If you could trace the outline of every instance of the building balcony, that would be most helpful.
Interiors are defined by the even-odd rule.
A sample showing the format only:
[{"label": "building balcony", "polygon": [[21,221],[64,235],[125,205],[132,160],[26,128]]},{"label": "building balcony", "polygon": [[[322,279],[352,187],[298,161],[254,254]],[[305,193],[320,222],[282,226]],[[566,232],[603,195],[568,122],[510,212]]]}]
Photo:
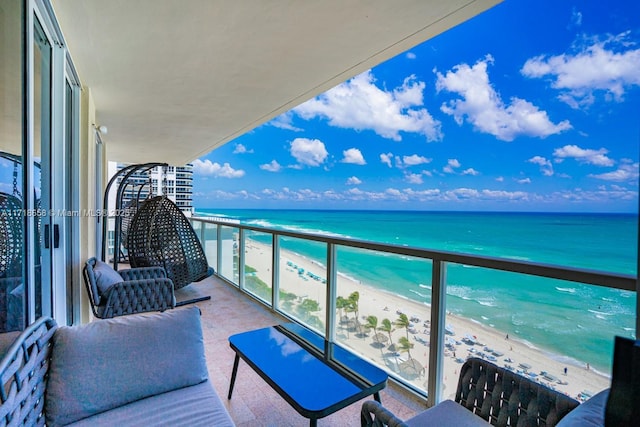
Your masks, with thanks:
[{"label": "building balcony", "polygon": [[[592,295],[594,308],[602,302],[594,291],[605,287],[632,305],[635,277],[512,260],[450,253],[242,225],[227,219],[213,220],[191,219],[203,245],[209,262],[216,270],[216,283],[231,289],[277,321],[295,321],[314,331],[326,340],[360,356],[386,370],[404,396],[412,396],[432,404],[454,396],[460,365],[470,356],[479,356],[526,375],[545,385],[582,400],[609,386],[614,335],[630,335],[636,319],[633,314],[627,317],[628,328],[603,330],[597,325],[576,325],[572,319],[558,319],[554,312],[554,294],[575,291],[577,287]],[[355,264],[378,267],[393,258],[397,267],[415,271],[414,287],[391,290],[386,286],[395,276],[390,269],[387,275],[362,277],[351,274]],[[500,281],[517,283],[527,290],[530,301],[527,310],[501,305],[500,286],[487,280],[489,272],[500,275]],[[461,271],[472,269],[478,286],[496,290],[491,304],[486,301],[475,301],[458,294]],[[460,311],[460,299],[475,305],[474,315],[468,315]],[[606,342],[606,348],[594,353],[588,350],[595,343]],[[249,319],[243,331],[263,326]],[[504,329],[504,318],[512,326]]]}]

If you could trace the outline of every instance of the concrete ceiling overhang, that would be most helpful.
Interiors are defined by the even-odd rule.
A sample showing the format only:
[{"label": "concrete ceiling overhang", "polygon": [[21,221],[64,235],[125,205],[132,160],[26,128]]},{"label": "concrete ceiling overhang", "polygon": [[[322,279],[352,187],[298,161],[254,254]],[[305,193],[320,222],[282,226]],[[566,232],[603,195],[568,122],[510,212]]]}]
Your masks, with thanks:
[{"label": "concrete ceiling overhang", "polygon": [[98,123],[108,126],[107,145],[109,159],[125,162],[165,161],[174,164],[183,164],[203,155],[311,98],[372,67],[490,8],[502,0],[286,0],[82,0],[51,0],[81,82],[92,90]]}]

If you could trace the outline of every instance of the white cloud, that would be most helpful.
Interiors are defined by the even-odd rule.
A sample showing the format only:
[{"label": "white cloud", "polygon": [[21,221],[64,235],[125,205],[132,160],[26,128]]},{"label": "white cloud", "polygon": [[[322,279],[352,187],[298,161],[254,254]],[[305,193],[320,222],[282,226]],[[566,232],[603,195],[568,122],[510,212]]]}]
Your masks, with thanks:
[{"label": "white cloud", "polygon": [[522,184],[529,184],[531,183],[531,179],[529,178],[524,178],[516,181],[517,183]]},{"label": "white cloud", "polygon": [[291,146],[290,153],[300,164],[311,166],[318,166],[325,162],[328,155],[324,143],[317,139],[297,138],[291,142],[290,148]]},{"label": "white cloud", "polygon": [[461,173],[464,175],[469,175],[476,176],[480,174],[479,172],[472,168],[468,168]]},{"label": "white cloud", "polygon": [[546,112],[540,110],[530,102],[516,97],[512,98],[510,105],[505,105],[498,94],[490,83],[487,68],[488,64],[493,63],[493,59],[489,54],[484,60],[478,61],[472,68],[467,64],[460,64],[444,75],[438,72],[436,86],[438,92],[444,90],[459,94],[462,99],[454,99],[442,105],[441,110],[445,113],[453,116],[456,122],[460,125],[466,120],[472,124],[478,131],[490,134],[501,140],[510,141],[521,135],[543,138],[572,128],[568,120],[555,124],[551,122]]},{"label": "white cloud", "polygon": [[343,151],[343,158],[341,162],[346,163],[361,165],[365,165],[366,162],[360,150],[356,148],[351,148]]},{"label": "white cloud", "polygon": [[556,162],[559,163],[568,158],[573,158],[579,162],[599,166],[612,166],[615,164],[614,160],[607,157],[608,150],[604,148],[597,150],[581,148],[576,145],[567,145],[563,147],[555,149],[553,153]]},{"label": "white cloud", "polygon": [[455,173],[455,168],[459,168],[461,165],[457,159],[448,159],[448,163],[444,168],[443,166],[443,171],[446,173]]},{"label": "white cloud", "polygon": [[242,144],[236,144],[235,148],[234,149],[233,154],[243,154],[247,153],[250,154],[254,152],[254,150],[253,149],[249,150],[247,150],[245,146]]},{"label": "white cloud", "polygon": [[290,111],[282,114],[271,120],[271,121],[267,124],[280,129],[290,130],[296,132],[304,131],[302,129],[293,125],[293,113]]},{"label": "white cloud", "polygon": [[504,182],[504,177],[500,176],[495,179],[498,182]]},{"label": "white cloud", "polygon": [[617,170],[611,172],[600,174],[594,174],[588,176],[590,177],[607,181],[623,182],[626,181],[637,181],[639,177],[639,163],[622,163]]},{"label": "white cloud", "polygon": [[553,167],[551,161],[541,156],[535,156],[528,160],[527,161],[527,162],[539,165],[540,167],[541,172],[546,176],[552,176],[554,173]]},{"label": "white cloud", "polygon": [[415,184],[422,184],[423,182],[422,174],[406,173],[405,175],[405,179],[408,183]]},{"label": "white cloud", "polygon": [[391,161],[393,157],[393,154],[391,153],[382,153],[381,155],[380,153],[380,158],[381,162],[385,164],[389,167],[391,168],[392,166]]},{"label": "white cloud", "polygon": [[355,176],[351,176],[353,177],[349,177],[346,182],[347,185],[358,185],[362,184],[362,181],[358,178]]},{"label": "white cloud", "polygon": [[430,177],[434,174],[432,172],[427,170],[423,170],[421,173],[426,176]]},{"label": "white cloud", "polygon": [[420,156],[416,154],[414,154],[410,156],[403,156],[403,164],[406,166],[413,166],[417,165],[430,163],[432,160],[431,158],[427,158],[423,156]]},{"label": "white cloud", "polygon": [[281,170],[282,166],[274,159],[269,163],[260,165],[260,169],[265,170],[269,172],[277,172]]},{"label": "white cloud", "polygon": [[552,77],[552,87],[561,91],[559,98],[574,108],[591,105],[595,100],[596,92],[604,92],[606,100],[622,101],[626,90],[632,87],[640,85],[640,49],[630,49],[633,44],[629,39],[631,31],[614,36],[610,36],[602,41],[597,38],[585,39],[576,44],[575,53],[547,57],[543,55],[527,60],[521,71],[524,76],[532,78]]},{"label": "white cloud", "polygon": [[380,136],[397,141],[402,140],[400,132],[415,133],[424,135],[428,141],[442,140],[441,123],[433,118],[425,108],[420,108],[423,104],[423,91],[425,87],[425,83],[416,80],[415,76],[407,77],[401,86],[389,91],[381,89],[375,85],[375,79],[370,70],[345,82],[317,97],[308,101],[292,110],[301,117],[307,120],[317,117],[326,118],[330,125],[343,128],[349,128],[357,130],[372,130]]},{"label": "white cloud", "polygon": [[216,177],[233,178],[239,178],[245,175],[245,170],[236,170],[231,167],[229,163],[225,163],[222,165],[216,162],[214,163],[207,159],[204,161],[197,159],[193,163],[193,169],[195,173],[203,175],[208,175]]}]

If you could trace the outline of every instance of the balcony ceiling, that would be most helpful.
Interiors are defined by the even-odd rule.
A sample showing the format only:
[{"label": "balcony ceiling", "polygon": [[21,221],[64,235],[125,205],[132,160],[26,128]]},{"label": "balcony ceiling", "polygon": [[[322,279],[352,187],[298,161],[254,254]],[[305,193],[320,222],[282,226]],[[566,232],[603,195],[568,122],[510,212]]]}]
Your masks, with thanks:
[{"label": "balcony ceiling", "polygon": [[342,82],[490,8],[501,0],[334,0],[312,1],[288,0],[275,1],[153,0],[51,0],[80,78],[93,94],[98,122],[110,130],[105,138],[109,159],[125,162],[165,161],[177,165],[191,161]]}]

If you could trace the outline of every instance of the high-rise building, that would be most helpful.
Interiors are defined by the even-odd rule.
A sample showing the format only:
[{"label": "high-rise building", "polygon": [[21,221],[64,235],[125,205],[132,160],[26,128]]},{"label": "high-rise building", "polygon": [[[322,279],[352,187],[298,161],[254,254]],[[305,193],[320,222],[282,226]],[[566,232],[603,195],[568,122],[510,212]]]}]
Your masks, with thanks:
[{"label": "high-rise building", "polygon": [[[169,166],[163,167],[159,166],[152,169],[147,172],[134,174],[129,177],[129,184],[125,188],[123,199],[123,207],[131,200],[136,199],[140,200],[151,196],[164,194],[179,207],[184,214],[189,217],[193,215],[193,200],[192,196],[193,180],[193,164],[188,164],[184,166]],[[113,186],[109,196],[109,209],[115,208],[115,204],[117,189],[121,182],[121,177]],[[109,176],[111,177],[116,173],[127,165],[114,162],[109,162]]]}]

